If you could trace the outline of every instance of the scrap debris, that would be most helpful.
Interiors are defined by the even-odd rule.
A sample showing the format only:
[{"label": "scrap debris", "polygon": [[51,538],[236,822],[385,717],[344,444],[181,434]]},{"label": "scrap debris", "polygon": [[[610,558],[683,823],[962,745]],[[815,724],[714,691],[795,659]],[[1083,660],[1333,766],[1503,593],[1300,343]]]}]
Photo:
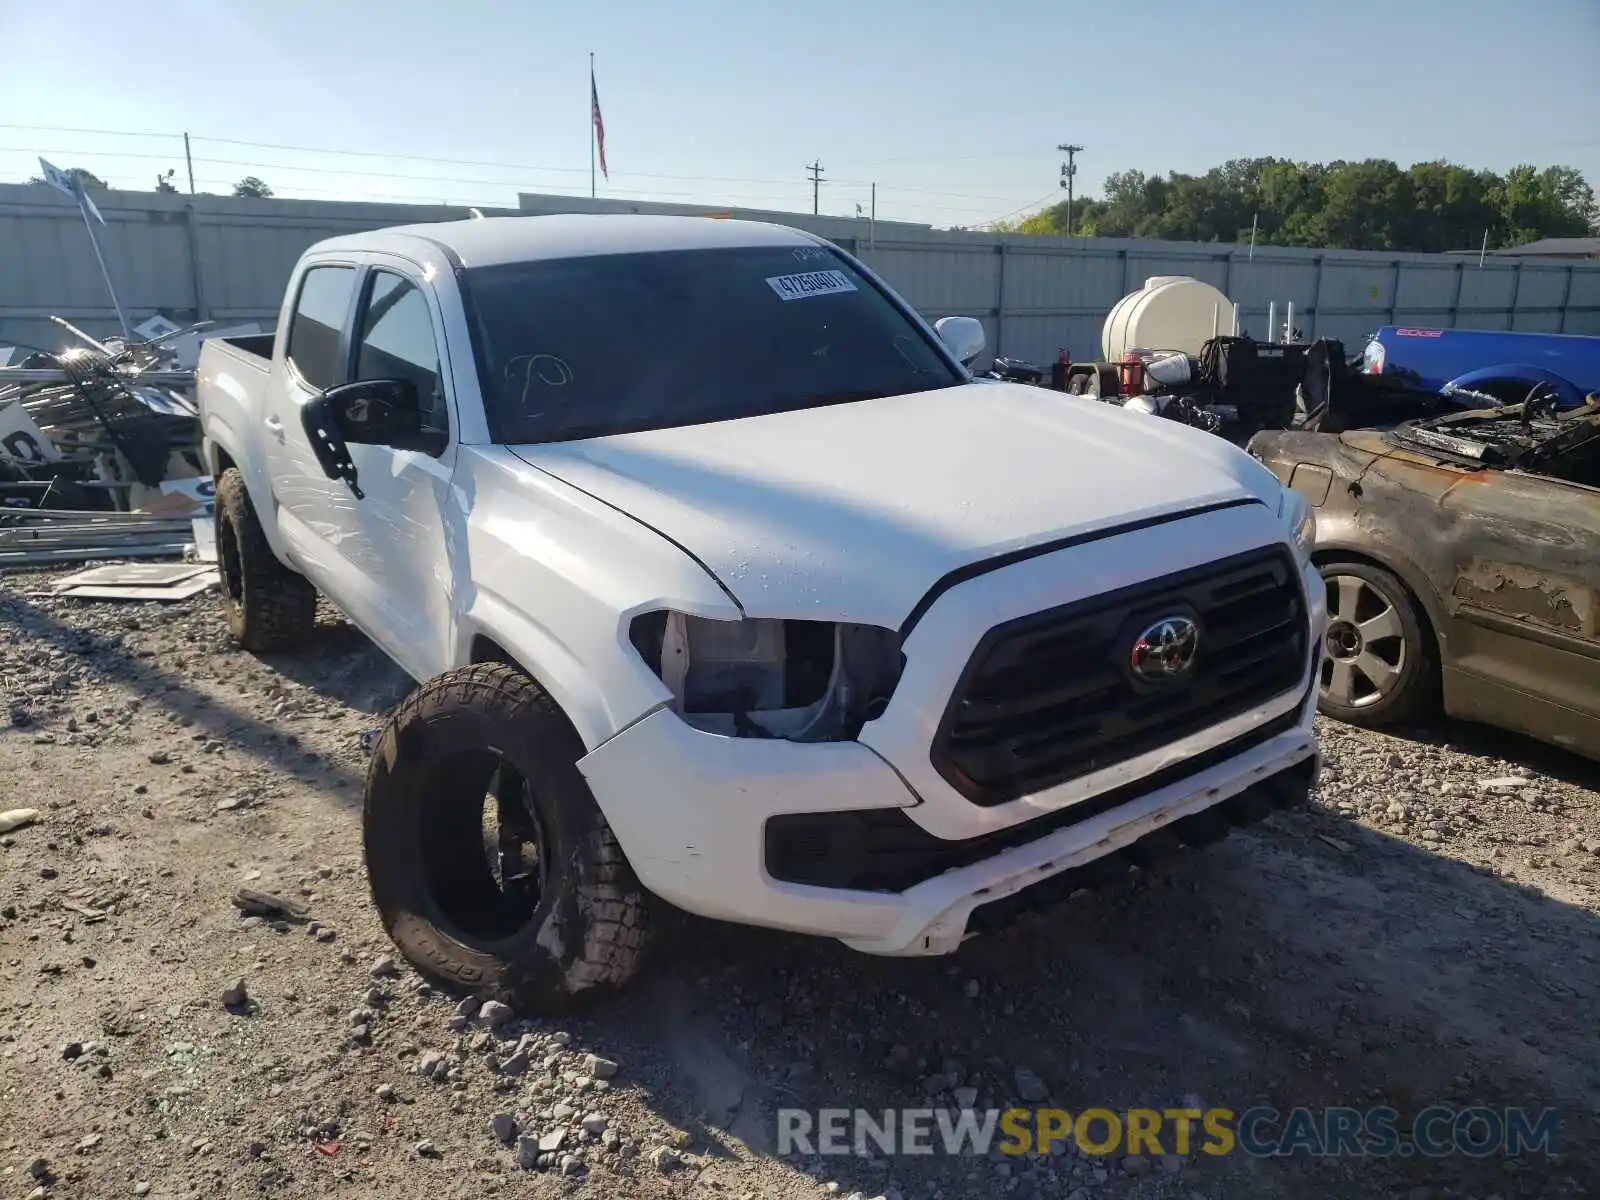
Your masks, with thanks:
[{"label": "scrap debris", "polygon": [[131,563],[97,567],[55,580],[53,594],[70,598],[178,601],[194,596],[218,583],[219,577],[215,569],[207,565]]},{"label": "scrap debris", "polygon": [[1405,424],[1396,431],[1400,438],[1453,458],[1493,468],[1512,469],[1550,476],[1592,486],[1600,470],[1600,393],[1589,395],[1583,406],[1558,412],[1548,401],[1531,401],[1494,408],[1471,410],[1428,421]]},{"label": "scrap debris", "polygon": [[212,486],[200,453],[200,425],[193,395],[195,354],[212,323],[183,327],[157,316],[137,327],[138,340],[101,342],[59,318],[51,318],[80,344],[58,351],[22,346],[0,356],[0,388],[0,567],[127,557],[175,557],[195,545],[202,561],[214,555],[208,539]]},{"label": "scrap debris", "polygon": [[152,516],[142,513],[65,509],[24,509],[0,507],[0,566],[35,566],[100,559],[180,556],[195,540],[190,519]]}]

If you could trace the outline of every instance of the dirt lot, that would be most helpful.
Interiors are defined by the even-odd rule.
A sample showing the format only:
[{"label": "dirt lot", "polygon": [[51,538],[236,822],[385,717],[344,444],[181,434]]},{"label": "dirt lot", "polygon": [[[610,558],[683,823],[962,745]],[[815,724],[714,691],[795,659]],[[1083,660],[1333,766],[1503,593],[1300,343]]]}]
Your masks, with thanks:
[{"label": "dirt lot", "polygon": [[[1112,891],[1078,900],[943,960],[874,960],[829,943],[686,920],[633,990],[567,1023],[513,1021],[492,1031],[393,961],[365,894],[358,817],[366,759],[361,740],[408,686],[380,654],[330,612],[311,653],[261,661],[230,645],[210,596],[174,606],[41,599],[40,574],[0,578],[1,809],[37,806],[42,820],[0,838],[0,1196],[632,1196],[1143,1197],[1552,1197],[1600,1189],[1594,1112],[1600,1111],[1600,769],[1528,742],[1457,726],[1403,739],[1325,727],[1326,777],[1316,804]],[[1564,1109],[1564,1153],[1556,1159],[1285,1158],[944,1157],[785,1159],[774,1154],[773,1107],[995,1107],[1043,1090],[1064,1107],[1391,1105],[1405,1115],[1433,1102]],[[244,914],[232,903],[240,887],[292,898],[308,910],[300,921]],[[520,1170],[514,1132],[543,1138],[550,1169]],[[619,1064],[614,1078],[596,1083],[589,1053]],[[248,999],[229,1009],[223,993],[242,978]]]}]

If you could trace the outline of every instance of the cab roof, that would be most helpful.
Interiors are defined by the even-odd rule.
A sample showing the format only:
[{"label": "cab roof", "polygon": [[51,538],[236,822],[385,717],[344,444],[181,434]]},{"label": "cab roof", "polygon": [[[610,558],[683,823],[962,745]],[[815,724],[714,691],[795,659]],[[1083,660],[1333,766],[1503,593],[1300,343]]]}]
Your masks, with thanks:
[{"label": "cab roof", "polygon": [[389,251],[415,254],[426,246],[445,250],[467,268],[552,259],[630,253],[718,248],[815,246],[820,240],[797,229],[770,223],[685,216],[625,214],[556,214],[470,219],[409,225],[340,236],[317,243],[312,249],[317,252]]}]

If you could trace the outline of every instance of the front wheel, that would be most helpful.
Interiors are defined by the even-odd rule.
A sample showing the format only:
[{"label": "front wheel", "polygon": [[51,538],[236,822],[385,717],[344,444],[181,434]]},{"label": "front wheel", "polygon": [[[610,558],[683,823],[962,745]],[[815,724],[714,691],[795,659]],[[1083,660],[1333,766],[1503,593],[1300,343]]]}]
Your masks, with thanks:
[{"label": "front wheel", "polygon": [[1350,561],[1324,563],[1320,569],[1327,589],[1329,618],[1325,657],[1321,665],[1319,708],[1324,714],[1357,726],[1380,728],[1419,718],[1431,707],[1437,694],[1439,669],[1433,644],[1418,608],[1408,589],[1392,573],[1370,564]]},{"label": "front wheel", "polygon": [[559,1013],[591,993],[629,980],[640,963],[648,933],[647,899],[577,767],[585,747],[563,714],[536,683],[510,666],[488,663],[451,671],[422,685],[390,718],[377,745],[367,783],[364,812],[365,854],[372,896],[390,938],[419,970],[450,987],[505,996],[529,1013]]}]

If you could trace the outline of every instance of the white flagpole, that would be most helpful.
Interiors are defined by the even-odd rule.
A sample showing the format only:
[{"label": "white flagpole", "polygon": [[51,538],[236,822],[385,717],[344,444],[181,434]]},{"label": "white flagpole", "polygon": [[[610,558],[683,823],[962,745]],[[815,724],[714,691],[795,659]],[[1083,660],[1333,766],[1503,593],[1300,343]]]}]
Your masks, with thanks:
[{"label": "white flagpole", "polygon": [[595,159],[595,151],[597,132],[595,125],[595,104],[596,92],[594,74],[594,55],[592,51],[590,55],[591,81],[591,102],[589,118],[589,134],[591,157],[591,198],[596,198]]},{"label": "white flagpole", "polygon": [[89,203],[80,180],[77,184],[77,194],[78,206],[113,305],[125,343],[132,341],[132,335],[127,318],[116,292],[108,266],[89,214]]}]

